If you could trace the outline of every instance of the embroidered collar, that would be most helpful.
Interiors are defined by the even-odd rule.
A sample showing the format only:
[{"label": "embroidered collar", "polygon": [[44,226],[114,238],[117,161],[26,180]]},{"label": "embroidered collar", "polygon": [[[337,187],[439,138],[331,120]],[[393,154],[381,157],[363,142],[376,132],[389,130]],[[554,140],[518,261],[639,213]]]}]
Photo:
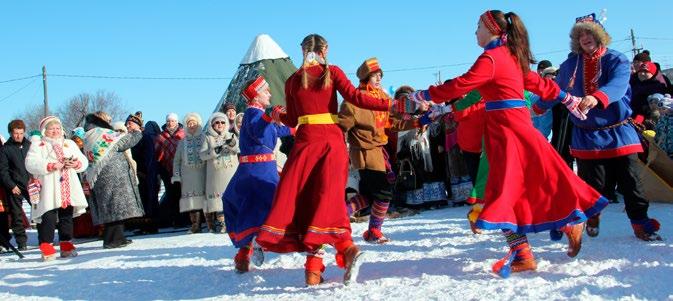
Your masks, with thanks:
[{"label": "embroidered collar", "polygon": [[484,50],[488,50],[493,49],[497,47],[505,45],[500,38],[496,38],[488,43],[488,44],[484,46]]},{"label": "embroidered collar", "polygon": [[582,56],[584,60],[595,60],[599,58],[605,54],[606,52],[606,48],[602,46],[601,46],[591,54],[583,53],[583,56]]},{"label": "embroidered collar", "polygon": [[248,108],[253,108],[263,111],[265,111],[265,109],[261,104],[257,103],[249,103],[248,106]]}]

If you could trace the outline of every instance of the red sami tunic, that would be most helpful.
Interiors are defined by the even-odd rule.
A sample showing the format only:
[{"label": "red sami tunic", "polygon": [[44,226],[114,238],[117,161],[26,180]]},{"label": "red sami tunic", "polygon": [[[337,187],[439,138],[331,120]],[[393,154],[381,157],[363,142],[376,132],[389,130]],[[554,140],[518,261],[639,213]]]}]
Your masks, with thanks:
[{"label": "red sami tunic", "polygon": [[476,88],[486,102],[486,120],[484,136],[485,148],[490,167],[485,193],[485,206],[477,222],[478,227],[484,229],[508,229],[519,233],[536,232],[559,228],[567,223],[581,221],[599,212],[607,204],[607,200],[573,173],[548,142],[533,126],[528,108],[522,102],[524,89],[540,95],[544,99],[556,99],[561,91],[553,81],[541,78],[534,72],[523,74],[516,60],[510,53],[506,46],[488,47],[467,73],[443,85],[429,88],[430,97],[437,102],[458,97]]},{"label": "red sami tunic", "polygon": [[[282,253],[315,250],[323,244],[330,244],[351,239],[351,229],[344,202],[348,168],[348,156],[344,135],[338,124],[306,124],[300,126],[296,133],[295,143],[284,166],[268,218],[260,230],[257,242],[263,247],[271,251]],[[302,88],[302,68],[294,74],[286,81],[285,89],[287,108],[287,126],[296,127],[300,116],[325,113],[338,114],[337,91],[348,101],[363,108],[381,111],[387,111],[391,105],[389,100],[374,98],[356,90],[341,69],[335,66],[329,66],[332,80],[332,86],[322,90],[322,81],[318,80],[307,89]],[[322,74],[325,66],[317,65],[305,69],[312,78],[319,78]]]}]

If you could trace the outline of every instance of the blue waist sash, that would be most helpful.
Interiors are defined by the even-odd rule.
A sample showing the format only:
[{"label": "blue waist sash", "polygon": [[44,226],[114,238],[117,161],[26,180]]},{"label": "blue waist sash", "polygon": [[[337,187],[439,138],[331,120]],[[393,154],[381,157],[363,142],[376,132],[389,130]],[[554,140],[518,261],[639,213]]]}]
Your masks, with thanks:
[{"label": "blue waist sash", "polygon": [[527,107],[527,103],[523,100],[517,99],[512,99],[510,100],[504,100],[488,102],[485,103],[485,107],[486,111],[501,110],[515,108]]}]

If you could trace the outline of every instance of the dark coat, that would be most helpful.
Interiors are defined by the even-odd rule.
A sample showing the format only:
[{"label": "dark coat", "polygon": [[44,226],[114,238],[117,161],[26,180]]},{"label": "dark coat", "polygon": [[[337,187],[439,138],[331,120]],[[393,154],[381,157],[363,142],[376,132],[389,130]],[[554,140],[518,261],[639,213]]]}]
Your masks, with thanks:
[{"label": "dark coat", "polygon": [[31,144],[29,140],[25,138],[20,144],[10,138],[0,149],[0,180],[6,191],[11,191],[16,186],[20,188],[27,196],[26,188],[30,175],[26,170],[25,163],[25,159]]}]

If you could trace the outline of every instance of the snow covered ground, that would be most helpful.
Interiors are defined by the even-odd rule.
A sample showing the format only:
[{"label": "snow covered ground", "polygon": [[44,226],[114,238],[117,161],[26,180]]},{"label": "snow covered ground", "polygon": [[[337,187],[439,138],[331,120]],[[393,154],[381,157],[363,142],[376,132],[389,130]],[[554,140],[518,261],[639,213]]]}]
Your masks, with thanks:
[{"label": "snow covered ground", "polygon": [[[353,224],[355,240],[367,253],[356,284],[346,287],[341,284],[342,271],[334,265],[333,249],[328,249],[326,283],[316,287],[304,287],[303,256],[299,254],[267,254],[266,264],[240,276],[232,271],[235,250],[224,235],[170,233],[132,238],[134,242],[128,248],[104,250],[100,241],[79,244],[80,257],[43,263],[37,249],[27,250],[25,259],[19,260],[13,255],[0,255],[0,300],[58,299],[112,300],[185,299],[240,300],[480,300],[543,299],[638,299],[673,300],[673,204],[651,204],[650,215],[662,221],[664,242],[648,243],[637,240],[633,235],[621,204],[612,204],[604,211],[601,235],[597,238],[585,237],[582,251],[576,259],[569,259],[565,254],[565,242],[550,242],[547,233],[529,235],[538,263],[538,271],[516,274],[508,279],[500,279],[490,272],[491,264],[507,252],[502,236],[496,232],[472,236],[464,216],[468,207],[450,208],[424,212],[418,215],[389,221],[384,225],[385,233],[393,240],[385,245],[364,244],[360,236],[367,223]],[[31,231],[30,243],[36,246],[36,233]]]}]

